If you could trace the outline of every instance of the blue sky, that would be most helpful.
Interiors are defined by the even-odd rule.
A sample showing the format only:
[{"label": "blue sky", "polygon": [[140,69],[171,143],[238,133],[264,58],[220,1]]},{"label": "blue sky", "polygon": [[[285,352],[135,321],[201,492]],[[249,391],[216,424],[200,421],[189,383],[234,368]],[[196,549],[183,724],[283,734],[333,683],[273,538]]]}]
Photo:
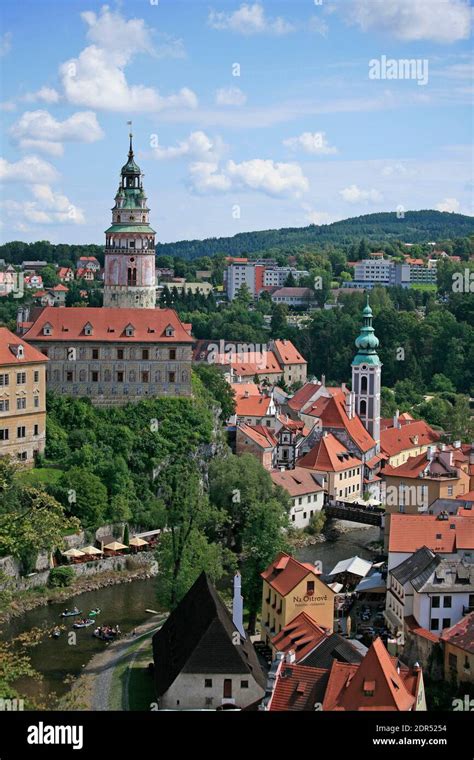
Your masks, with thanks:
[{"label": "blue sky", "polygon": [[2,68],[1,233],[2,241],[47,239],[56,243],[102,242],[128,147],[128,120],[133,120],[135,155],[142,169],[157,240],[165,241],[235,234],[240,231],[324,223],[371,212],[428,208],[472,214],[472,73],[471,6],[466,0],[291,0],[241,3],[227,0],[123,0],[107,5],[91,0],[3,0],[0,63]]}]

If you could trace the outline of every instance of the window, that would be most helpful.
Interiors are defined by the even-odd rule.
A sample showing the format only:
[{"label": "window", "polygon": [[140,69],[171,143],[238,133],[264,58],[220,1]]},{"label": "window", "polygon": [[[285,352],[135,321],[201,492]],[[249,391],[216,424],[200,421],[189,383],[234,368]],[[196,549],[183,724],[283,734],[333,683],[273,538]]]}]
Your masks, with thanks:
[{"label": "window", "polygon": [[212,680],[213,679],[207,678],[205,680],[204,686],[205,684],[205,688],[212,688],[213,683]]},{"label": "window", "polygon": [[99,378],[99,374],[97,371],[93,371],[91,374],[93,383],[94,382],[98,382]]},{"label": "window", "polygon": [[360,413],[361,415],[365,415],[367,411],[367,403],[365,400],[361,400],[360,403]]},{"label": "window", "polygon": [[9,401],[8,399],[6,400],[0,400],[0,412],[9,411]]},{"label": "window", "polygon": [[124,350],[122,349],[117,349],[117,359],[119,360],[123,360],[124,358]]},{"label": "window", "polygon": [[249,684],[248,680],[242,680],[240,685],[242,689],[246,689],[249,688]]},{"label": "window", "polygon": [[9,440],[9,430],[7,429],[0,429],[0,441],[5,441]]},{"label": "window", "polygon": [[117,374],[117,382],[123,382],[124,379],[124,375],[123,371],[118,371]]},{"label": "window", "polygon": [[141,374],[141,378],[143,383],[148,383],[149,381],[149,372],[147,371],[143,371]]},{"label": "window", "polygon": [[306,585],[306,595],[310,596],[314,595],[315,586],[315,582],[313,581],[308,581]]},{"label": "window", "polygon": [[42,352],[44,356],[48,357],[48,355],[49,349],[47,348],[41,348],[41,352]]},{"label": "window", "polygon": [[449,653],[448,657],[448,661],[449,667],[452,670],[457,670],[457,657],[454,653]]},{"label": "window", "polygon": [[223,697],[226,698],[232,698],[232,680],[230,679],[224,679],[223,692]]},{"label": "window", "polygon": [[176,360],[176,349],[170,349],[169,352],[169,359],[173,361]]},{"label": "window", "polygon": [[168,375],[168,379],[169,383],[175,383],[175,372],[169,372]]},{"label": "window", "polygon": [[452,597],[449,595],[443,597],[443,607],[446,608],[451,608],[452,606]]},{"label": "window", "polygon": [[39,435],[39,425],[37,424],[34,425],[33,435],[35,436]]},{"label": "window", "polygon": [[367,378],[366,376],[362,376],[361,379],[361,392],[363,393],[367,392]]},{"label": "window", "polygon": [[66,371],[66,378],[67,382],[73,382],[73,373],[72,371],[68,371],[67,373]]},{"label": "window", "polygon": [[17,399],[17,410],[19,410],[26,409],[26,398],[24,397]]},{"label": "window", "polygon": [[17,438],[20,439],[25,438],[26,436],[26,430],[25,426],[21,426],[17,427]]},{"label": "window", "polygon": [[39,371],[34,371],[34,382],[39,382]]},{"label": "window", "polygon": [[9,375],[7,374],[0,374],[0,386],[8,386],[9,384]]},{"label": "window", "polygon": [[99,349],[92,349],[92,359],[94,360],[98,360],[99,358]]},{"label": "window", "polygon": [[25,451],[21,452],[20,451],[17,455],[17,458],[21,461],[26,461],[27,459],[27,452]]},{"label": "window", "polygon": [[440,597],[438,596],[433,596],[432,599],[432,608],[439,608],[440,606]]},{"label": "window", "polygon": [[142,359],[145,360],[149,360],[149,349],[143,349],[142,352]]},{"label": "window", "polygon": [[18,385],[27,383],[26,382],[26,372],[19,372],[16,377],[16,381]]},{"label": "window", "polygon": [[430,626],[430,630],[439,630],[439,619],[431,619]]},{"label": "window", "polygon": [[442,624],[443,629],[445,628],[449,628],[451,625],[451,619],[449,618],[443,618],[443,626]]}]

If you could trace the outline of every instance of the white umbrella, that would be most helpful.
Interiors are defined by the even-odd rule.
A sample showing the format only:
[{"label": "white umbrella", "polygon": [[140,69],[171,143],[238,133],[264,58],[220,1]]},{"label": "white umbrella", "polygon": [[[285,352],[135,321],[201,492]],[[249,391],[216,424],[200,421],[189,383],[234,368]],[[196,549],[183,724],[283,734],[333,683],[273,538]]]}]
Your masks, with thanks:
[{"label": "white umbrella", "polygon": [[119,542],[115,541],[104,546],[104,549],[115,551],[117,551],[128,548],[127,547],[127,546]]},{"label": "white umbrella", "polygon": [[92,555],[103,554],[103,552],[95,547],[91,545],[88,546],[80,548],[82,552],[87,555]]},{"label": "white umbrella", "polygon": [[85,555],[85,553],[75,548],[72,548],[62,553],[64,554],[63,555],[68,557],[75,558],[81,557]]},{"label": "white umbrella", "polygon": [[147,541],[138,537],[134,537],[129,541],[129,545],[137,547],[141,546],[148,545]]}]

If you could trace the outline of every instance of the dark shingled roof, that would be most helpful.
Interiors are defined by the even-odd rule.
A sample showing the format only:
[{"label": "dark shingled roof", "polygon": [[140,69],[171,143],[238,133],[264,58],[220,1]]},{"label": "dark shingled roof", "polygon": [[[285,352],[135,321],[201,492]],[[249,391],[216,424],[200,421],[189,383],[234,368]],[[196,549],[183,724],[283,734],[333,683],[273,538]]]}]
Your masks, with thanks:
[{"label": "dark shingled roof", "polygon": [[423,546],[390,572],[396,579],[403,586],[406,582],[421,578],[427,579],[435,568],[442,559],[427,547]]},{"label": "dark shingled roof", "polygon": [[[162,627],[153,637],[153,654],[155,666],[155,680],[157,696],[163,695],[181,672],[201,674],[239,674],[252,676],[261,687],[265,687],[266,679],[249,638],[243,639],[238,633],[227,608],[220,598],[206,574],[203,571]],[[235,645],[236,637],[240,642]]]},{"label": "dark shingled roof", "polygon": [[359,664],[363,659],[363,655],[346,639],[339,634],[333,633],[319,644],[300,664],[316,668],[330,669],[334,660],[341,662],[353,664]]}]

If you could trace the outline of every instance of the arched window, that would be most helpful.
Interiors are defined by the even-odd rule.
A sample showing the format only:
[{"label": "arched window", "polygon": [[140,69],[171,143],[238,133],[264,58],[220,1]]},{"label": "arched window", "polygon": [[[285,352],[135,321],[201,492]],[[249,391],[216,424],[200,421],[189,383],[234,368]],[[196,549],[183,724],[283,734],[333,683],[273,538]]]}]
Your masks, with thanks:
[{"label": "arched window", "polygon": [[361,391],[362,393],[366,393],[367,391],[367,378],[366,376],[362,376],[361,379]]},{"label": "arched window", "polygon": [[118,214],[117,217],[117,222],[120,223],[121,221],[121,214]]},{"label": "arched window", "polygon": [[128,267],[127,274],[127,284],[130,286],[136,286],[137,284],[137,271],[135,267]]},{"label": "arched window", "polygon": [[361,400],[360,405],[360,413],[361,415],[365,415],[367,412],[367,404],[366,400]]}]

